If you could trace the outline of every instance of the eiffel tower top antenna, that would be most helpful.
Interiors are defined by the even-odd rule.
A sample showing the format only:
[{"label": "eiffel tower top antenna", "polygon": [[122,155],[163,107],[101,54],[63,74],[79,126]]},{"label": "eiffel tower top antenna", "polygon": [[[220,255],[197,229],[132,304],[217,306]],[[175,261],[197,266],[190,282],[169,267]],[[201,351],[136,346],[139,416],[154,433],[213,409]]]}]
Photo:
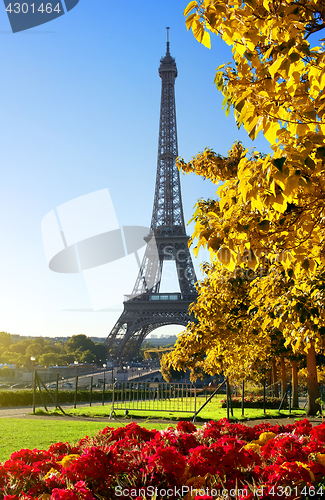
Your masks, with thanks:
[{"label": "eiffel tower top antenna", "polygon": [[170,44],[169,39],[169,32],[170,28],[168,27],[166,27],[167,33],[167,46],[166,55],[170,55],[169,44]]}]

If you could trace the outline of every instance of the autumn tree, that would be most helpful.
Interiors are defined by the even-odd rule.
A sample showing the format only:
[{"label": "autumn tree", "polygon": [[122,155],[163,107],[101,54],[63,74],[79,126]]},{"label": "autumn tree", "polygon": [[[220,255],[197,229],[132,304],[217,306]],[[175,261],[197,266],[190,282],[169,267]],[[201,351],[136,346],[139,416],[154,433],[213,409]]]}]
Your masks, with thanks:
[{"label": "autumn tree", "polygon": [[308,398],[308,413],[312,414],[319,409],[318,404],[314,401],[319,398],[316,363],[316,352],[322,352],[324,348],[325,320],[325,272],[323,268],[318,268],[318,271],[311,276],[307,274],[300,276],[299,280],[295,279],[293,271],[279,273],[277,268],[273,267],[267,275],[252,284],[250,295],[253,304],[258,304],[253,319],[253,324],[258,325],[262,328],[268,327],[271,322],[282,334],[285,340],[285,346],[291,346],[295,354],[301,354],[306,350]]},{"label": "autumn tree", "polygon": [[251,303],[250,296],[250,282],[254,277],[253,271],[237,267],[234,273],[230,273],[217,263],[213,265],[205,265],[206,278],[198,284],[198,295],[197,302],[191,305],[190,311],[195,315],[198,321],[189,323],[186,330],[178,338],[174,351],[164,357],[164,362],[171,365],[176,369],[190,369],[192,379],[196,379],[199,369],[211,375],[222,372],[232,381],[238,381],[253,378],[265,378],[263,373],[270,363],[270,337],[267,331],[253,326],[251,319],[253,314],[250,310]]}]

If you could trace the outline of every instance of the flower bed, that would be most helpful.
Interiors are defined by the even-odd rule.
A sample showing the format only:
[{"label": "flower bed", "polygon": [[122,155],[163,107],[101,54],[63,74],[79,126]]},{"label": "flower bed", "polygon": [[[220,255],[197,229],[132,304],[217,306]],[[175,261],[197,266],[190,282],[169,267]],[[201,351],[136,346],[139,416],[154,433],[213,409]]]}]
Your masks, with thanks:
[{"label": "flower bed", "polygon": [[[263,408],[264,400],[263,396],[258,396],[254,395],[252,396],[246,396],[244,399],[244,408]],[[266,397],[265,400],[266,408],[271,409],[275,409],[279,408],[281,402],[281,398],[271,397]],[[242,397],[232,397],[232,404],[233,408],[240,408],[242,403]],[[223,409],[227,406],[226,399],[221,399],[222,407]],[[288,406],[287,400],[283,402],[282,409]]]},{"label": "flower bed", "polygon": [[203,498],[210,500],[215,498],[262,499],[274,499],[321,498],[325,493],[325,487],[321,485],[325,472],[325,424],[314,427],[306,419],[295,424],[286,426],[263,423],[251,428],[241,424],[231,424],[224,419],[217,422],[210,422],[199,428],[188,422],[179,422],[176,429],[171,428],[161,431],[150,431],[132,423],[124,427],[115,429],[107,427],[94,437],[81,439],[75,446],[64,443],[52,444],[48,451],[38,450],[23,450],[13,453],[10,459],[0,466],[0,500],[53,500],[138,499],[174,499],[191,500]]}]

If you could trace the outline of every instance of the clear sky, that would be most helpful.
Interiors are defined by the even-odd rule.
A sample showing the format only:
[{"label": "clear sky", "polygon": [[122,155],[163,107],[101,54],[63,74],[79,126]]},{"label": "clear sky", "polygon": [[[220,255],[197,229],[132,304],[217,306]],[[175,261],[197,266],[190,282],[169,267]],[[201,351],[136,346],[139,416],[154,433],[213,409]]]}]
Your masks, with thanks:
[{"label": "clear sky", "polygon": [[[228,119],[222,109],[222,97],[213,84],[215,70],[221,63],[231,61],[230,49],[217,37],[213,37],[211,51],[200,45],[186,28],[183,15],[187,0],[138,1],[80,0],[79,4],[67,14],[45,25],[19,33],[12,34],[4,6],[0,2],[0,56],[2,77],[0,81],[1,172],[0,193],[1,206],[0,217],[1,236],[0,253],[0,330],[23,335],[68,336],[81,333],[91,336],[106,337],[123,308],[107,303],[109,311],[93,312],[83,274],[61,274],[52,272],[48,267],[42,242],[41,221],[46,214],[61,204],[95,191],[108,187],[120,225],[150,225],[156,170],[160,99],[159,61],[166,51],[166,26],[170,26],[170,49],[177,62],[176,98],[179,154],[187,160],[207,146],[224,155],[237,138],[246,145],[267,152],[268,144],[262,136],[252,143],[243,130],[238,131],[231,112]],[[201,197],[214,197],[214,185],[197,177],[181,175],[185,220],[191,219],[194,203]]]}]

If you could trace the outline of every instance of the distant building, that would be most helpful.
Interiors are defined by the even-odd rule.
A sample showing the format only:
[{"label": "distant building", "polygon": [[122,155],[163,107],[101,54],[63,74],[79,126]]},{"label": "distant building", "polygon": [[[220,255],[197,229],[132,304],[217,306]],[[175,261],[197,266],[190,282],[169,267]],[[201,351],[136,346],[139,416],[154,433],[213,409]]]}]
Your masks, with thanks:
[{"label": "distant building", "polygon": [[177,337],[176,335],[166,336],[160,336],[162,337],[154,336],[152,335],[151,337],[147,337],[144,341],[144,343],[149,342],[150,342],[151,345],[156,346],[174,345],[176,343]]}]

